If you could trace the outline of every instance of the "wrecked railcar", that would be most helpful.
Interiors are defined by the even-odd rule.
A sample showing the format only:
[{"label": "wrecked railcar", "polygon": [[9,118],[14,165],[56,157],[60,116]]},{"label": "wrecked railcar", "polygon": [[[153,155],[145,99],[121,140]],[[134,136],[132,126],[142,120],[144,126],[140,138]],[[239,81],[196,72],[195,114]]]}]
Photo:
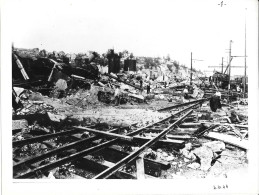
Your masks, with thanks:
[{"label": "wrecked railcar", "polygon": [[[73,67],[69,64],[64,63],[62,62],[58,62],[52,59],[45,57],[33,57],[21,55],[17,52],[13,52],[12,62],[13,76],[12,74],[13,81],[13,85],[22,87],[27,88],[34,85],[38,86],[46,84],[55,84],[59,79],[63,79],[67,81],[68,77],[73,78],[73,80],[79,80],[79,82],[85,79],[95,80],[99,78],[99,71],[97,66],[93,64],[87,64],[84,68],[80,67]],[[95,56],[91,57],[89,61],[90,62],[94,60]],[[24,74],[28,75],[25,78]],[[25,83],[24,80],[29,80]]]}]

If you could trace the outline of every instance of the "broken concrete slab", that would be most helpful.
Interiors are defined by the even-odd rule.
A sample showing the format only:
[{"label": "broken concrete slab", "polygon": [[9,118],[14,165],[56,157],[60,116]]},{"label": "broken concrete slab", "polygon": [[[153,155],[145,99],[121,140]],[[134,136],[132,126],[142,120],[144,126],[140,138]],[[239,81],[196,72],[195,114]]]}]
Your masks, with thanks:
[{"label": "broken concrete slab", "polygon": [[240,140],[242,139],[233,136],[221,133],[213,132],[209,132],[208,134],[203,137],[206,137],[207,138],[219,140],[231,145],[233,145],[240,148],[247,150],[249,145],[248,140],[244,139]]},{"label": "broken concrete slab", "polygon": [[215,153],[222,152],[224,149],[225,151],[225,145],[223,142],[217,141],[211,141],[213,142],[209,142],[205,143],[200,147],[193,149],[193,147],[191,143],[186,144],[185,146],[186,147],[179,151],[184,157],[184,161],[187,162],[196,160],[194,161],[197,161],[200,165],[201,166],[197,166],[197,164],[193,164],[193,163],[188,166],[189,167],[193,169],[197,169],[199,168],[204,171],[208,171],[211,166],[211,164],[212,160],[216,157]]},{"label": "broken concrete slab", "polygon": [[208,171],[211,166],[211,161],[212,163],[213,157],[214,157],[213,152],[209,147],[203,146],[198,148],[197,148],[193,150],[193,154],[199,159],[200,163],[200,169],[204,171]]},{"label": "broken concrete slab", "polygon": [[28,121],[24,119],[20,119],[22,120],[12,120],[12,130],[20,130],[24,128],[28,127]]},{"label": "broken concrete slab", "polygon": [[55,114],[48,112],[47,113],[47,114],[50,120],[51,121],[55,123],[59,123],[63,121],[67,118],[67,116],[63,114]]},{"label": "broken concrete slab", "polygon": [[218,152],[223,152],[221,151],[225,150],[225,146],[224,142],[220,141],[211,141],[213,142],[208,142],[203,144],[203,146],[205,146],[211,148],[212,151],[217,153]]},{"label": "broken concrete slab", "polygon": [[217,141],[211,141],[213,142],[208,142],[203,144],[201,147],[197,148],[192,151],[195,156],[197,157],[200,162],[201,166],[200,167],[201,170],[206,171],[211,167],[212,160],[216,157],[218,156],[215,153],[223,152],[221,151],[225,150],[225,145],[223,142]]},{"label": "broken concrete slab", "polygon": [[187,143],[184,148],[180,150],[180,152],[184,157],[184,161],[187,162],[191,161],[192,159],[192,161],[196,159],[196,157],[191,150],[192,149],[192,145],[191,143]]},{"label": "broken concrete slab", "polygon": [[186,166],[192,169],[196,169],[195,170],[200,168],[201,165],[199,163],[195,162],[190,164],[189,164]]}]

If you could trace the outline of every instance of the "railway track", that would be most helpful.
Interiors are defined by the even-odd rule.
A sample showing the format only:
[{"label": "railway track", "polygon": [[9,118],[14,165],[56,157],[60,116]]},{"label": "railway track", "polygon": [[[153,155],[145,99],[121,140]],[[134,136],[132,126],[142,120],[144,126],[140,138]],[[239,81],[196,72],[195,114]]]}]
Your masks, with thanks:
[{"label": "railway track", "polygon": [[[197,108],[208,99],[202,99],[161,109],[160,108],[159,112],[182,108],[176,112],[173,112],[170,116],[155,123],[139,128],[134,127],[118,128],[112,129],[105,132],[94,128],[93,126],[85,127],[74,126],[64,131],[35,137],[18,141],[13,141],[13,148],[21,147],[33,143],[40,143],[45,140],[54,139],[65,136],[76,139],[76,134],[80,134],[84,132],[90,132],[92,135],[86,138],[80,138],[62,146],[50,150],[41,154],[35,155],[19,161],[17,158],[13,166],[14,179],[39,178],[52,170],[68,163],[74,163],[80,165],[85,168],[95,169],[98,173],[95,174],[94,179],[117,178],[121,178],[136,179],[137,177],[122,170],[122,168],[132,164],[136,166],[136,162],[140,159],[139,156],[149,148],[157,144],[170,144],[174,147],[183,148],[185,140],[169,140],[163,139],[169,132],[174,130],[177,127]],[[144,170],[145,174],[155,177],[159,176],[157,169],[166,169],[171,166],[167,163],[145,158],[142,158],[144,162]],[[133,151],[121,151],[116,148],[115,145],[138,145],[137,149]],[[141,134],[146,131],[153,131],[158,129],[159,133],[153,138],[142,137]],[[41,164],[39,163],[54,156],[59,156],[56,160]],[[93,160],[93,156],[101,157],[104,159]],[[61,154],[65,152],[67,152],[64,158]],[[73,154],[67,151],[74,149]],[[20,171],[25,168],[26,168],[26,171]]]}]

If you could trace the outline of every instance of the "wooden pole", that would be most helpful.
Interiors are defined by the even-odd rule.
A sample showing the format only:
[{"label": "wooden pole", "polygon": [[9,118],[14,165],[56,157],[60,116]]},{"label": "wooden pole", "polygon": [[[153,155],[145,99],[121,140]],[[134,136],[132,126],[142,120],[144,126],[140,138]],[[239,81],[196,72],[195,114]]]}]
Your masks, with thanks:
[{"label": "wooden pole", "polygon": [[190,80],[190,85],[192,85],[192,51],[191,53],[191,67]]},{"label": "wooden pole", "polygon": [[[229,96],[230,94],[230,85],[231,77],[230,79],[231,75],[231,46],[232,40],[230,40],[230,44],[229,57],[229,79],[228,90]],[[228,96],[228,102],[230,100]]]},{"label": "wooden pole", "polygon": [[244,84],[243,82],[244,93],[244,97],[245,97],[246,85],[246,10],[248,9],[245,9],[245,63],[244,78],[244,82],[243,80]]},{"label": "wooden pole", "polygon": [[221,72],[223,75],[223,60],[224,58],[222,56],[222,65],[221,69],[222,68]]},{"label": "wooden pole", "polygon": [[145,179],[145,172],[144,165],[144,161],[143,157],[144,158],[143,154],[140,154],[138,158],[136,160],[137,176],[137,179]]}]

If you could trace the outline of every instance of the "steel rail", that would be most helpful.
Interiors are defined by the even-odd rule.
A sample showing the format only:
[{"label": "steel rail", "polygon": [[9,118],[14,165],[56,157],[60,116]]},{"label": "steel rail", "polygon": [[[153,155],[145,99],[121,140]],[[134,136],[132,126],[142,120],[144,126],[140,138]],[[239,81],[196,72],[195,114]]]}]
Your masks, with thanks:
[{"label": "steel rail", "polygon": [[106,137],[111,137],[125,140],[132,141],[133,139],[132,137],[118,134],[113,133],[109,132],[101,131],[97,130],[84,127],[77,126],[73,126],[74,129],[79,130],[87,131],[92,133],[99,134]]},{"label": "steel rail", "polygon": [[[62,165],[69,162],[72,162],[82,157],[92,153],[100,150],[111,145],[115,144],[118,140],[119,139],[113,139],[106,142],[100,144],[96,146],[89,148],[86,149],[79,152],[63,158],[51,163],[46,164],[36,168],[26,173],[18,175],[13,178],[17,179],[30,178],[35,176],[36,174],[40,172],[40,173],[48,171],[54,169],[54,168]],[[153,125],[161,123],[172,118],[181,113],[198,105],[200,103],[193,105],[175,113],[168,117],[162,120],[157,122],[138,129],[133,132],[126,134],[128,136],[132,136],[138,134],[143,131],[144,131],[148,128],[153,126]]]},{"label": "steel rail", "polygon": [[133,136],[138,134],[142,132],[155,125],[155,124],[159,124],[164,122],[175,117],[175,116],[180,114],[199,105],[199,103],[194,105],[193,105],[186,108],[182,110],[175,113],[174,113],[168,117],[157,122],[146,126],[136,130],[135,131],[128,134],[127,135]]},{"label": "steel rail", "polygon": [[[76,129],[77,130],[69,128],[69,130],[56,133],[47,134],[45,135],[37,136],[27,139],[23,140],[15,141],[12,142],[14,148],[15,147],[16,147],[29,144],[32,143],[34,143],[42,141],[56,137],[60,136],[67,135],[75,134],[82,131],[84,131],[86,130]],[[94,126],[90,126],[87,128],[92,127]]]},{"label": "steel rail", "polygon": [[155,143],[161,138],[167,134],[168,132],[172,130],[172,128],[178,124],[185,118],[194,111],[192,110],[191,110],[183,116],[178,120],[173,123],[166,128],[154,138],[149,141],[143,145],[136,151],[132,153],[118,162],[114,166],[107,169],[101,173],[94,177],[94,179],[100,179],[107,178],[113,174],[119,169],[123,166],[135,159],[142,153],[151,146]]},{"label": "steel rail", "polygon": [[178,105],[171,106],[157,110],[159,112],[168,110],[178,108],[180,107],[189,105],[195,103],[202,102],[208,100],[208,98],[204,98],[202,99],[201,99],[185,103],[181,104],[176,104]]},{"label": "steel rail", "polygon": [[16,147],[29,144],[31,143],[35,143],[37,142],[46,140],[51,139],[55,137],[67,135],[71,134],[75,134],[81,131],[85,131],[84,130],[76,129],[77,130],[72,129],[74,130],[69,130],[56,133],[48,134],[40,136],[38,136],[31,138],[17,141],[13,141],[12,143],[13,147]]},{"label": "steel rail", "polygon": [[[92,136],[88,138],[83,139],[75,142],[70,143],[67,145],[65,145],[47,152],[43,154],[34,156],[24,160],[17,163],[13,166],[13,169],[16,169],[23,165],[36,163],[37,162],[41,160],[45,159],[52,156],[64,151],[81,146],[81,145],[91,143],[91,142],[101,138],[101,137],[97,135],[98,136]],[[115,132],[119,130],[120,129],[113,129],[109,131],[107,132]]]}]

